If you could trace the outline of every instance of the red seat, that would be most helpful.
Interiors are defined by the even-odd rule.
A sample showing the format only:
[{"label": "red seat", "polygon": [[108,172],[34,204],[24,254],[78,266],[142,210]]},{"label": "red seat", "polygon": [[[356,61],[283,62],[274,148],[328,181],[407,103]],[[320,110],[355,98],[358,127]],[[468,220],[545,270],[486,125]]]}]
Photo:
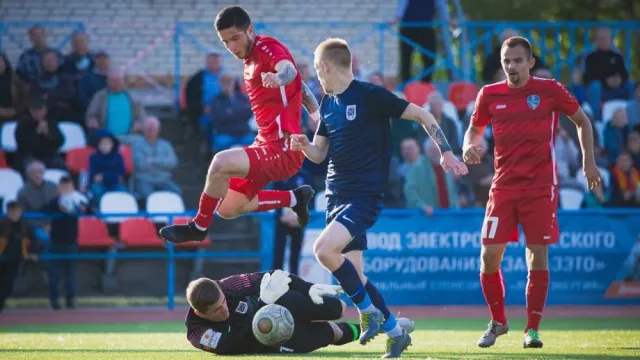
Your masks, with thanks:
[{"label": "red seat", "polygon": [[[206,238],[206,239],[200,242],[194,241],[176,244],[174,244],[176,248],[205,248],[210,246],[211,245],[211,241],[209,237]],[[185,224],[192,218],[188,217],[175,217],[173,220],[173,224]]]},{"label": "red seat", "polygon": [[448,98],[454,105],[458,111],[462,111],[467,109],[468,104],[472,101],[474,101],[479,91],[478,87],[475,83],[460,81],[462,82],[456,82],[450,85],[448,94]]},{"label": "red seat", "polygon": [[115,245],[114,240],[109,235],[106,224],[96,217],[79,217],[78,232],[78,242],[81,247],[110,247]]},{"label": "red seat", "polygon": [[156,227],[149,219],[143,218],[130,218],[120,223],[119,229],[119,237],[121,241],[129,247],[163,247],[164,245],[163,241],[157,234]]},{"label": "red seat", "polygon": [[131,147],[127,145],[121,144],[119,148],[119,151],[123,158],[125,166],[125,169],[128,175],[132,174],[134,169],[132,153],[132,151]]},{"label": "red seat", "polygon": [[0,168],[8,168],[8,167],[5,156],[3,151],[0,151]]},{"label": "red seat", "polygon": [[67,167],[72,173],[77,175],[83,171],[88,171],[89,167],[89,161],[91,154],[96,150],[92,147],[83,147],[81,148],[76,148],[69,150],[66,154],[66,163]]},{"label": "red seat", "polygon": [[432,84],[419,81],[418,81],[407,84],[403,91],[405,95],[406,100],[417,105],[421,107],[425,104],[430,93],[436,90]]}]

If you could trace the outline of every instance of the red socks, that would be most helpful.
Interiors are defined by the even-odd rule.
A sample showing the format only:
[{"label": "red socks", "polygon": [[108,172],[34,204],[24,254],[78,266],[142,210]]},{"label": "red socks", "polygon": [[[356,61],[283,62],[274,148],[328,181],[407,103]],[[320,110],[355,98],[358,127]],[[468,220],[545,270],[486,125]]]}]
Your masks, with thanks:
[{"label": "red socks", "polygon": [[264,212],[275,209],[280,208],[290,207],[294,198],[291,191],[262,190],[258,194],[258,207],[257,212]]},{"label": "red socks", "polygon": [[213,198],[209,196],[203,192],[200,199],[199,205],[198,212],[196,216],[193,220],[198,228],[203,231],[208,229],[213,219],[214,214],[218,209],[222,202],[222,198]]},{"label": "red socks", "polygon": [[486,301],[489,307],[492,319],[493,320],[502,324],[506,323],[504,300],[505,296],[504,281],[501,272],[500,271],[490,274],[480,274],[480,280],[483,293]]},{"label": "red socks", "polygon": [[550,278],[548,270],[530,270],[528,274],[528,282],[526,291],[527,311],[527,324],[524,331],[531,329],[538,331],[539,324],[541,320],[548,292],[549,278]]}]

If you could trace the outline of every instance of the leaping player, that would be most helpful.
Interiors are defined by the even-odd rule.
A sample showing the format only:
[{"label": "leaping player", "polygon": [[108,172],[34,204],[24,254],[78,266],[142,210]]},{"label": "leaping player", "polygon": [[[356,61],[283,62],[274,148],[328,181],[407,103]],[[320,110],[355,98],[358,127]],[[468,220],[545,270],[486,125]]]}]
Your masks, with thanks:
[{"label": "leaping player", "polygon": [[518,240],[518,224],[522,225],[526,239],[526,255],[528,270],[528,282],[526,290],[527,322],[525,329],[524,348],[541,348],[543,344],[539,337],[538,330],[546,300],[549,283],[548,246],[558,241],[559,233],[556,216],[558,201],[558,182],[554,146],[559,111],[568,115],[577,127],[583,156],[583,170],[590,188],[595,188],[602,181],[595,162],[591,122],[566,88],[555,80],[532,77],[529,73],[535,62],[530,42],[522,37],[511,37],[503,42],[501,49],[501,61],[507,80],[484,86],[478,94],[470,125],[465,135],[463,150],[463,158],[467,164],[476,164],[480,162],[479,149],[485,128],[491,121],[495,143],[495,174],[490,191],[482,232],[481,267],[480,277],[482,290],[491,313],[491,320],[486,331],[476,344],[481,347],[491,347],[498,337],[507,333],[509,329],[504,306],[504,282],[499,269],[507,243]]},{"label": "leaping player", "polygon": [[159,234],[166,240],[176,243],[204,240],[215,213],[226,219],[231,219],[245,213],[267,211],[278,208],[289,207],[296,213],[300,227],[306,226],[309,220],[308,202],[315,194],[310,186],[304,185],[292,191],[278,191],[262,190],[269,182],[288,179],[299,171],[303,163],[304,154],[290,149],[290,136],[301,133],[301,113],[303,103],[315,123],[319,120],[318,104],[313,94],[302,81],[288,48],[272,37],[256,35],[248,13],[240,6],[230,6],[219,12],[214,23],[219,37],[226,47],[236,58],[244,60],[244,81],[259,130],[254,143],[247,148],[226,150],[216,154],[209,167],[205,187],[201,196],[197,216],[185,225],[173,225],[162,228]]}]

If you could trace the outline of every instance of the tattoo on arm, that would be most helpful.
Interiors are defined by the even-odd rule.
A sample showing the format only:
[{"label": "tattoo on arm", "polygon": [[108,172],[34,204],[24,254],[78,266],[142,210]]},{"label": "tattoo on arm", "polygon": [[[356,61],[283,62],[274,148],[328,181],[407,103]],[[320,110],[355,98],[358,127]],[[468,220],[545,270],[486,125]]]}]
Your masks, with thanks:
[{"label": "tattoo on arm", "polygon": [[297,72],[294,66],[290,63],[286,63],[282,68],[277,74],[277,76],[279,80],[281,85],[283,86],[288,84],[296,78]]},{"label": "tattoo on arm", "polygon": [[315,112],[319,109],[319,105],[317,100],[313,93],[303,81],[302,84],[302,102],[304,106],[310,114],[314,113]]},{"label": "tattoo on arm", "polygon": [[452,151],[452,150],[441,128],[437,124],[433,124],[429,129],[428,127],[428,132],[440,149],[441,153],[448,151]]}]

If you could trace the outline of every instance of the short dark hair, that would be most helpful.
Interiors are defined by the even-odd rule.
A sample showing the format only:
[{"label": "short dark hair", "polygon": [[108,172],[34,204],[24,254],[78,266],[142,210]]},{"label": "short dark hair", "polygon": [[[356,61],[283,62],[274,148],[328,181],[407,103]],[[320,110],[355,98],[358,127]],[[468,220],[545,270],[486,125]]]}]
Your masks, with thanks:
[{"label": "short dark hair", "polygon": [[61,185],[71,184],[73,183],[71,177],[68,176],[64,176],[60,178],[59,183]]},{"label": "short dark hair", "polygon": [[8,210],[14,210],[21,209],[21,206],[18,201],[12,200],[8,202],[6,208]]},{"label": "short dark hair", "polygon": [[219,287],[215,282],[215,281],[208,278],[200,278],[190,282],[186,290],[187,301],[192,308],[202,313],[206,313],[210,307],[217,303],[220,299],[221,295],[221,291]]},{"label": "short dark hair", "polygon": [[520,46],[522,46],[525,50],[528,58],[532,58],[532,48],[531,44],[526,38],[519,36],[514,36],[507,39],[503,42],[502,47],[514,48]]},{"label": "short dark hair", "polygon": [[251,20],[248,13],[240,6],[230,6],[221,10],[218,14],[215,21],[215,27],[217,31],[219,31],[234,27],[244,31],[251,25]]}]

